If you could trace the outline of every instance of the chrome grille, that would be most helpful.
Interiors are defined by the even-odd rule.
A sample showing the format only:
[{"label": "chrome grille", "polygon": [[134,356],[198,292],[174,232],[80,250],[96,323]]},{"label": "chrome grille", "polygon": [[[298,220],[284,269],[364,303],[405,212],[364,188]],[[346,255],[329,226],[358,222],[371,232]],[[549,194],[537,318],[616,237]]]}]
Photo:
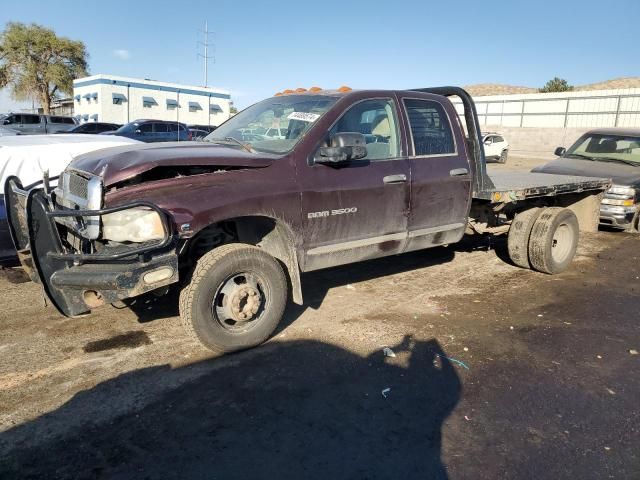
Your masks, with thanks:
[{"label": "chrome grille", "polygon": [[79,175],[74,173],[70,173],[68,179],[68,185],[69,193],[74,196],[84,199],[88,198],[88,185],[89,181]]}]

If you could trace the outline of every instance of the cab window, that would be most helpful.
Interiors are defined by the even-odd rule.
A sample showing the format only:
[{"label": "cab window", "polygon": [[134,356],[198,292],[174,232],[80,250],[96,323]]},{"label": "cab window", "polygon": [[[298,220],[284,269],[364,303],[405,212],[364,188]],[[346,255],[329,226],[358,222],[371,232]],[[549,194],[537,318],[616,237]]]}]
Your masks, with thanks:
[{"label": "cab window", "polygon": [[455,145],[452,130],[446,113],[442,105],[434,101],[411,99],[407,99],[404,101],[410,126],[414,148],[414,156],[421,156],[455,154]]},{"label": "cab window", "polygon": [[361,102],[351,107],[338,121],[330,131],[330,137],[336,133],[353,132],[363,134],[366,140],[367,153],[366,160],[382,160],[400,157],[395,109],[391,99],[376,99]]}]

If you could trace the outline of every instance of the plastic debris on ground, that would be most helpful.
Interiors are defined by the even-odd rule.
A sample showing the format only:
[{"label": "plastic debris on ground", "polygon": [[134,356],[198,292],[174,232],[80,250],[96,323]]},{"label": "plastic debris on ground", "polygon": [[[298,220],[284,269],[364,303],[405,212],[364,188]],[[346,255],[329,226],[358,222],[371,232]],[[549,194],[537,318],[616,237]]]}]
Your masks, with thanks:
[{"label": "plastic debris on ground", "polygon": [[353,285],[349,284],[345,287],[350,290],[355,290],[355,287]]},{"label": "plastic debris on ground", "polygon": [[638,355],[638,351],[635,349],[630,349],[629,352],[629,354],[634,355]]},{"label": "plastic debris on ground", "polygon": [[396,355],[391,348],[387,347],[384,347],[383,350],[384,356],[389,357],[395,358],[396,356]]},{"label": "plastic debris on ground", "polygon": [[468,366],[463,362],[454,358],[449,357],[436,354],[437,357],[445,358],[451,362],[461,366],[462,367],[468,370],[470,370]]},{"label": "plastic debris on ground", "polygon": [[381,393],[384,398],[387,398],[389,393],[391,390],[391,388],[386,388],[382,390]]}]

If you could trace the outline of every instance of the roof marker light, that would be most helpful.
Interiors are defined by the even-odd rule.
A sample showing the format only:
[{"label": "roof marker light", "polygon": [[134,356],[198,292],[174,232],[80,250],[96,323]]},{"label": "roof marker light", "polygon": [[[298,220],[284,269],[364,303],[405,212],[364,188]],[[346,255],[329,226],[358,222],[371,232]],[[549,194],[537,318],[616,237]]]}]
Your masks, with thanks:
[{"label": "roof marker light", "polygon": [[340,92],[348,92],[352,90],[350,87],[343,85],[337,90]]},{"label": "roof marker light", "polygon": [[309,89],[309,92],[317,92],[322,91],[322,88],[315,86],[314,86]]}]

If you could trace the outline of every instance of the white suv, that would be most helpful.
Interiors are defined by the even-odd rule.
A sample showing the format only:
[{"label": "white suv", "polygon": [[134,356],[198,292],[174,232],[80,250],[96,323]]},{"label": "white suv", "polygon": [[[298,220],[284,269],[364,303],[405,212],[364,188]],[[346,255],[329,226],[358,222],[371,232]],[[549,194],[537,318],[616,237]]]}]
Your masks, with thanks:
[{"label": "white suv", "polygon": [[509,145],[502,135],[495,133],[484,133],[482,139],[484,145],[485,157],[488,160],[493,160],[503,164],[507,161]]}]

